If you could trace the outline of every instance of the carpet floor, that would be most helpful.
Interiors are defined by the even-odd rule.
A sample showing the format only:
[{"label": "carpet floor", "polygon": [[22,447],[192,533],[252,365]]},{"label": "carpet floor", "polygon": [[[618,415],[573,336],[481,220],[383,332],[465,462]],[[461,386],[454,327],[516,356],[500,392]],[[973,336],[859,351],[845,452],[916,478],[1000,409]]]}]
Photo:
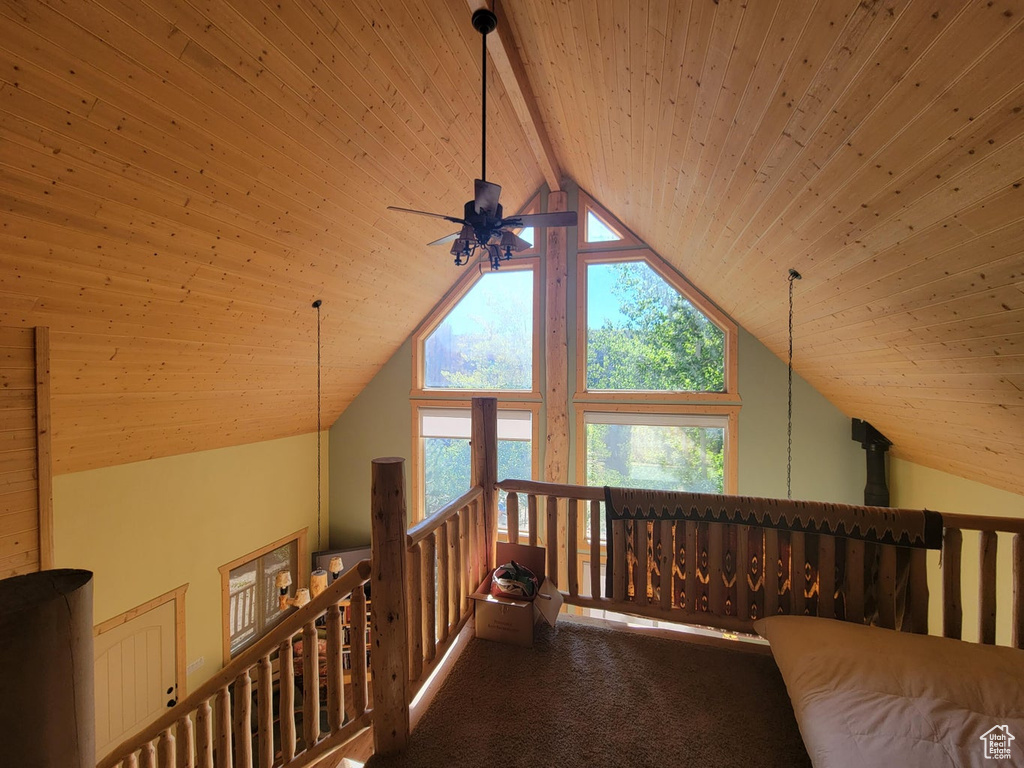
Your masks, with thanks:
[{"label": "carpet floor", "polygon": [[723,768],[798,768],[810,766],[781,677],[771,656],[744,652],[560,621],[556,628],[538,628],[534,648],[528,649],[475,639],[471,640],[413,733],[407,750],[395,757],[372,756],[366,768],[595,768],[617,766],[664,768],[706,767]]}]

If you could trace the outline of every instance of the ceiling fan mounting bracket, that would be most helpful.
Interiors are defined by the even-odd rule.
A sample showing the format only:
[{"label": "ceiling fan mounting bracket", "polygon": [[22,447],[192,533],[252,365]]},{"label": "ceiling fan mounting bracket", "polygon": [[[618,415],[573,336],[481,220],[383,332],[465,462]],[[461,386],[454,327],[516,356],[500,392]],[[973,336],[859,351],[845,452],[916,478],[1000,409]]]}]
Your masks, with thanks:
[{"label": "ceiling fan mounting bracket", "polygon": [[497,17],[492,11],[486,8],[482,8],[475,11],[472,16],[472,23],[474,28],[480,33],[485,36],[496,29],[497,23]]}]

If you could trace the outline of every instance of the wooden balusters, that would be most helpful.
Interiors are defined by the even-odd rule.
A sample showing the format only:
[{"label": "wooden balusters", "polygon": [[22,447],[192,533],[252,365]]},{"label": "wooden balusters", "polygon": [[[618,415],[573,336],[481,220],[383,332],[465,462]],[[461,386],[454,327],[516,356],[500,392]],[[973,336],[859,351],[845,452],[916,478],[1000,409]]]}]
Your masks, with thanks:
[{"label": "wooden balusters", "polygon": [[459,565],[460,591],[460,610],[459,619],[470,611],[470,603],[469,596],[479,582],[472,582],[470,567],[471,556],[470,541],[470,509],[466,507],[460,511],[458,516],[459,534],[458,561]]},{"label": "wooden balusters", "polygon": [[579,505],[575,498],[568,501],[566,542],[568,587],[569,593],[572,597],[579,597],[579,581],[577,552],[578,548],[578,523]]},{"label": "wooden balusters", "polygon": [[798,531],[790,531],[790,615],[804,615],[806,606],[806,600],[805,587],[806,583],[805,568],[806,559],[805,544],[805,533]]},{"label": "wooden balusters", "polygon": [[194,758],[195,748],[193,728],[192,722],[187,714],[178,719],[176,726],[176,759],[175,763],[178,768],[195,768]]},{"label": "wooden balusters", "polygon": [[530,494],[528,497],[528,544],[531,546],[538,546],[538,504],[536,495]]},{"label": "wooden balusters", "polygon": [[627,593],[628,571],[626,543],[625,520],[612,520],[612,541],[608,545],[613,547],[614,557],[614,566],[612,570],[612,599],[617,602],[625,601]]},{"label": "wooden balusters", "polygon": [[467,532],[467,542],[468,550],[467,555],[469,574],[469,594],[475,591],[481,580],[482,565],[480,559],[481,549],[478,545],[477,536],[477,525],[476,504],[475,502],[466,510]]},{"label": "wooden balusters", "polygon": [[229,687],[225,685],[218,690],[215,703],[216,713],[215,722],[216,744],[216,754],[217,768],[231,768],[234,763],[233,757],[232,728],[232,711]]},{"label": "wooden balusters", "polygon": [[314,622],[308,622],[303,627],[303,718],[302,716],[304,745],[307,750],[313,747],[318,740],[320,733],[319,726],[320,722],[319,713],[320,706],[319,697],[319,655],[318,638]]},{"label": "wooden balusters", "polygon": [[148,742],[140,748],[139,759],[140,768],[157,768],[157,752],[152,742]]},{"label": "wooden balusters", "polygon": [[330,733],[334,733],[340,729],[344,721],[344,684],[342,664],[343,636],[343,619],[340,605],[335,603],[328,607],[325,617],[326,630],[327,674],[327,714]]},{"label": "wooden balusters", "polygon": [[927,549],[912,549],[910,553],[910,567],[908,589],[909,593],[911,617],[910,622],[910,631],[919,634],[928,634],[928,615],[929,593],[927,579]]},{"label": "wooden balusters", "polygon": [[234,744],[235,768],[252,768],[251,715],[251,683],[249,671],[245,669],[235,680],[233,691],[234,695],[232,725]]},{"label": "wooden balusters", "polygon": [[878,600],[878,622],[881,627],[896,629],[896,588],[897,566],[897,551],[895,546],[886,544],[878,545],[879,553]]},{"label": "wooden balusters", "polygon": [[423,589],[422,603],[424,615],[423,628],[424,658],[429,662],[433,661],[436,655],[437,621],[436,608],[437,604],[436,595],[435,569],[436,565],[435,554],[435,535],[431,534],[422,543],[421,572],[421,581]]},{"label": "wooden balusters", "polygon": [[962,546],[962,531],[954,528],[946,528],[944,533],[942,555],[943,595],[943,636],[962,639],[962,620],[961,566]]},{"label": "wooden balusters", "polygon": [[176,765],[176,746],[175,737],[171,729],[167,728],[161,734],[158,742],[157,751],[160,764],[164,768],[171,768]]},{"label": "wooden balusters", "polygon": [[736,615],[742,619],[748,619],[750,615],[750,607],[751,603],[748,579],[751,571],[751,561],[749,551],[750,525],[738,525],[737,530],[736,577]]},{"label": "wooden balusters", "polygon": [[257,666],[257,708],[258,760],[260,768],[272,768],[274,760],[274,751],[273,728],[274,719],[273,702],[273,674],[269,655],[264,655],[260,660]]},{"label": "wooden balusters", "polygon": [[766,617],[778,614],[779,604],[779,590],[780,586],[779,577],[780,560],[779,553],[779,531],[774,528],[764,528],[764,563],[763,567],[764,579],[764,613]]},{"label": "wooden balusters", "polygon": [[439,642],[444,643],[448,637],[450,599],[449,594],[449,561],[448,530],[446,525],[442,525],[436,530],[437,540],[437,571],[436,575],[437,587],[437,626]]},{"label": "wooden balusters", "polygon": [[835,618],[835,604],[836,540],[833,536],[821,535],[818,538],[818,592],[817,615],[822,617]]},{"label": "wooden balusters", "polygon": [[673,532],[674,528],[673,523],[667,519],[654,523],[659,527],[660,536],[659,571],[659,591],[660,607],[664,610],[671,610],[674,604],[673,580],[674,554]]},{"label": "wooden balusters", "polygon": [[197,708],[196,715],[197,764],[198,768],[214,768],[213,711],[209,699],[205,699]]},{"label": "wooden balusters", "polygon": [[451,635],[458,623],[462,610],[462,603],[463,583],[460,575],[461,567],[460,555],[459,526],[457,518],[452,518],[446,524],[448,531],[449,553],[449,574],[450,594],[449,617],[450,624],[449,635]]},{"label": "wooden balusters", "polygon": [[982,531],[980,541],[980,578],[979,601],[979,641],[986,644],[995,644],[996,634],[996,578],[997,534],[993,531]]},{"label": "wooden balusters", "polygon": [[1012,592],[1011,645],[1017,648],[1024,649],[1024,534],[1016,533],[1013,538],[1012,561],[1012,573],[1013,585]]},{"label": "wooden balusters", "polygon": [[350,640],[351,679],[353,698],[353,706],[357,717],[366,711],[368,702],[367,679],[367,657],[366,634],[367,630],[366,601],[364,590],[360,588],[352,592],[350,608],[351,615]]},{"label": "wooden balusters", "polygon": [[634,600],[638,606],[646,606],[650,604],[649,584],[650,568],[649,556],[650,540],[650,531],[648,521],[644,519],[638,519],[633,522],[635,536],[634,540],[635,544],[634,552],[636,560],[636,565],[634,573]]},{"label": "wooden balusters", "polygon": [[846,604],[846,620],[863,624],[865,616],[864,594],[865,576],[864,560],[865,554],[865,546],[863,541],[852,539],[845,539],[845,567],[844,580]]},{"label": "wooden balusters", "polygon": [[294,685],[294,659],[292,642],[291,638],[287,638],[278,646],[279,686],[279,724],[282,757],[285,764],[295,757],[296,739],[294,700],[295,689]]},{"label": "wooden balusters", "polygon": [[601,582],[601,510],[599,501],[593,500],[590,503],[590,586],[592,599],[600,599],[603,593]]},{"label": "wooden balusters", "polygon": [[123,760],[122,764],[122,768],[138,768],[138,759],[135,753],[131,753]]},{"label": "wooden balusters", "polygon": [[558,499],[554,496],[548,496],[546,500],[546,530],[547,576],[555,586],[563,586],[558,583],[559,568],[558,555]]},{"label": "wooden balusters", "polygon": [[507,521],[508,539],[511,544],[519,544],[519,495],[513,492],[507,494],[506,499]]},{"label": "wooden balusters", "polygon": [[709,541],[708,554],[709,592],[709,612],[715,615],[725,615],[726,592],[724,574],[724,563],[725,547],[724,542],[726,525],[711,522],[708,526]]},{"label": "wooden balusters", "polygon": [[409,627],[410,671],[409,676],[411,681],[418,681],[422,674],[424,646],[423,637],[424,630],[423,623],[422,569],[421,560],[421,544],[417,543],[407,550],[407,571],[408,587],[407,604],[409,612]]}]

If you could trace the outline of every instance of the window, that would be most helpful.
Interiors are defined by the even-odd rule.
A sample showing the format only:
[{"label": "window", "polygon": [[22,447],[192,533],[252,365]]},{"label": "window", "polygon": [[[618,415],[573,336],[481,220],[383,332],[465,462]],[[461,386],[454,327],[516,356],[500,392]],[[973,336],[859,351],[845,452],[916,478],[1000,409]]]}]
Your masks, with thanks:
[{"label": "window", "polygon": [[292,582],[289,593],[293,597],[295,590],[304,583],[304,568],[300,570],[300,564],[305,562],[305,529],[220,567],[224,608],[224,657],[226,662],[261,637],[293,609],[279,610],[279,593],[275,585],[275,577],[279,571],[286,570],[290,573]]},{"label": "window", "polygon": [[606,485],[659,490],[680,490],[705,493],[723,493],[725,488],[724,475],[725,449],[728,416],[695,415],[664,413],[588,413],[584,413],[586,462],[586,485]]},{"label": "window", "polygon": [[[469,407],[419,407],[418,416],[422,486],[421,498],[424,516],[429,516],[466,492],[470,486],[470,449],[471,413]],[[500,408],[498,412],[498,479],[529,479],[533,476],[534,462],[534,431],[536,423],[535,409],[508,409]],[[499,527],[507,526],[505,497],[503,492],[499,498]]]},{"label": "window", "polygon": [[479,277],[454,305],[446,309],[441,319],[422,342],[423,371],[417,371],[424,390],[508,391],[532,392],[535,388],[534,316],[535,300],[534,269],[514,268],[522,263]]},{"label": "window", "polygon": [[592,210],[587,210],[585,221],[585,242],[592,243],[613,242],[622,240],[622,236],[610,225],[603,220]]},{"label": "window", "polygon": [[719,393],[726,391],[725,332],[661,274],[644,260],[597,261],[586,264],[586,324],[585,391],[645,391]]}]

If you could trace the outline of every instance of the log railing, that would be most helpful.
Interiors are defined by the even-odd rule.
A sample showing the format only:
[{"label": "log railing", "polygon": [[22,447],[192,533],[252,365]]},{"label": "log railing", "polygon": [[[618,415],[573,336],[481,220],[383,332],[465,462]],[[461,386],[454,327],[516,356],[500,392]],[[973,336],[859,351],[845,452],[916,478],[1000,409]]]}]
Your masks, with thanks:
[{"label": "log railing", "polygon": [[[365,648],[366,602],[363,586],[370,579],[370,561],[363,561],[305,606],[292,613],[206,683],[140,733],[124,742],[98,763],[97,768],[241,768],[284,766],[298,768],[315,763],[351,740],[370,725],[370,711],[367,706],[367,668]],[[293,651],[295,641],[302,638],[302,701],[296,701],[296,674]],[[317,621],[323,617],[326,634],[326,681],[321,680]],[[346,626],[352,638],[348,681],[341,665]],[[321,733],[321,710],[326,709],[327,729]],[[296,712],[301,712],[301,732],[297,730]],[[325,700],[320,700],[321,688],[326,688]],[[343,609],[350,602],[347,619]]]},{"label": "log railing", "polygon": [[[927,634],[929,597],[926,550],[866,542],[848,538],[737,524],[682,521],[614,521],[612,536],[615,570],[609,595],[600,568],[606,561],[608,542],[604,541],[604,488],[505,479],[497,487],[507,493],[509,541],[542,542],[547,551],[547,573],[563,593],[566,604],[737,631],[751,631],[754,619],[771,614],[810,614]],[[960,638],[962,627],[962,530],[980,530],[979,639],[987,644],[996,642],[996,568],[997,534],[1012,535],[1013,593],[1010,599],[1013,646],[1024,648],[1024,519],[944,514],[945,536],[941,558],[943,590],[943,635]],[[528,509],[527,530],[521,530],[518,511],[524,500]],[[589,566],[589,578],[583,579],[583,562]]]}]

